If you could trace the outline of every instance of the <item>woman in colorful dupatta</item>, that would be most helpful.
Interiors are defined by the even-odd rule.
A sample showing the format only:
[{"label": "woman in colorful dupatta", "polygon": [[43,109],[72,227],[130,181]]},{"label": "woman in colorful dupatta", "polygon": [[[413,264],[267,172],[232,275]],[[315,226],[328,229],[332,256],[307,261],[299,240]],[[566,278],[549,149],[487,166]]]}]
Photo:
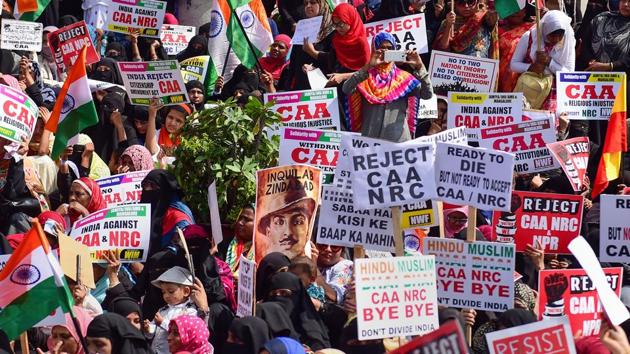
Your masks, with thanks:
[{"label": "woman in colorful dupatta", "polygon": [[225,261],[229,266],[233,276],[238,279],[238,271],[240,263],[240,256],[242,255],[251,260],[253,257],[252,239],[254,234],[254,217],[255,209],[253,205],[248,205],[243,207],[238,217],[233,226],[234,236],[232,240],[223,242],[218,245],[219,253],[225,255]]},{"label": "woman in colorful dupatta", "polygon": [[520,74],[515,73],[510,70],[510,62],[519,40],[527,31],[531,29],[534,23],[528,20],[526,13],[525,8],[505,18],[506,25],[499,28],[499,46],[500,58],[499,81],[499,92],[511,92],[513,91]]},{"label": "woman in colorful dupatta", "polygon": [[498,49],[492,39],[492,30],[497,21],[497,17],[496,12],[487,10],[479,6],[479,0],[455,0],[455,13],[452,12],[448,14],[439,29],[433,44],[433,49],[444,51],[483,58],[494,58]]},{"label": "woman in colorful dupatta", "polygon": [[360,70],[353,74],[343,85],[343,92],[348,95],[353,113],[350,117],[361,118],[350,122],[350,126],[356,131],[361,131],[362,135],[391,141],[400,142],[411,139],[415,119],[413,110],[417,98],[429,99],[433,94],[428,74],[417,52],[408,51],[405,65],[409,65],[413,70],[413,75],[397,67],[395,63],[383,61],[385,51],[395,48],[397,44],[396,37],[386,32],[380,32],[373,38],[373,50],[369,63]]}]

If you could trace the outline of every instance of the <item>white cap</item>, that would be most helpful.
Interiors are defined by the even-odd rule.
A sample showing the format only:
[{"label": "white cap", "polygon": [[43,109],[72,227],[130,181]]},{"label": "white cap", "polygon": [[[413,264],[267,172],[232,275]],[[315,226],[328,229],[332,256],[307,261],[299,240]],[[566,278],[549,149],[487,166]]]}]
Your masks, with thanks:
[{"label": "white cap", "polygon": [[165,282],[168,283],[172,283],[187,286],[192,286],[194,282],[191,272],[189,270],[179,266],[174,266],[176,267],[171,268],[165,272],[160,275],[157,279],[152,281],[151,284],[157,287],[160,287],[161,283]]}]

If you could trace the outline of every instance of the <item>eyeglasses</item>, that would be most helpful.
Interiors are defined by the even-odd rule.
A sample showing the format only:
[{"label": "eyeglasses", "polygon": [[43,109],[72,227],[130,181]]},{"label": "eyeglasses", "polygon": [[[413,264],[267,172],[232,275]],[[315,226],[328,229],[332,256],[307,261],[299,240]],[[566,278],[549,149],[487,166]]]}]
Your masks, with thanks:
[{"label": "eyeglasses", "polygon": [[336,252],[340,251],[343,247],[324,244],[317,244],[317,247],[319,251],[326,250],[329,246],[332,252]]},{"label": "eyeglasses", "polygon": [[461,5],[465,5],[471,7],[475,6],[478,2],[478,0],[456,0],[456,4]]},{"label": "eyeglasses", "polygon": [[337,29],[341,29],[348,25],[347,24],[341,21],[336,22],[334,21],[333,20],[332,25],[333,27]]}]

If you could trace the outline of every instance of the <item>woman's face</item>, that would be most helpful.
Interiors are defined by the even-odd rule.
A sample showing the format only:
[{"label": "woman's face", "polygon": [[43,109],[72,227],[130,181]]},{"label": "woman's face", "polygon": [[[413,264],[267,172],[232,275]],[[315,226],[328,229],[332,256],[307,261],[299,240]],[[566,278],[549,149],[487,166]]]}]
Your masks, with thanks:
[{"label": "woman's face", "polygon": [[337,17],[333,17],[332,20],[333,25],[338,33],[343,36],[347,34],[348,33],[350,29],[350,25],[344,22],[339,18]]},{"label": "woman's face", "polygon": [[387,50],[391,50],[395,49],[393,44],[389,41],[385,40],[386,41],[382,41],[378,49]]},{"label": "woman's face", "polygon": [[447,217],[449,224],[450,224],[454,227],[460,227],[467,223],[468,219],[468,218],[464,213],[460,211],[457,211],[452,213]]},{"label": "woman's face", "polygon": [[467,18],[475,14],[475,13],[477,9],[478,0],[456,0],[455,5],[456,14],[461,16],[465,18]]},{"label": "woman's face", "polygon": [[304,3],[304,8],[305,14],[307,18],[311,18],[319,15],[320,11],[320,5],[318,0],[305,0]]},{"label": "woman's face", "polygon": [[174,325],[171,325],[168,332],[168,336],[167,338],[169,350],[171,353],[175,353],[179,350],[182,345],[181,340],[178,329],[176,324],[172,324]]},{"label": "woman's face", "polygon": [[112,344],[109,338],[103,337],[87,337],[86,339],[88,344],[88,348],[89,354],[112,354]]},{"label": "woman's face", "polygon": [[148,125],[148,121],[138,120],[140,119],[134,119],[133,121],[135,129],[136,129],[137,133],[142,134],[140,135],[145,135],[147,130]]},{"label": "woman's face", "polygon": [[619,5],[619,11],[622,16],[626,17],[630,17],[630,0],[620,0]]},{"label": "woman's face", "polygon": [[270,49],[270,53],[271,57],[276,58],[285,58],[288,52],[288,48],[287,46],[284,42],[278,41],[274,41],[271,46]]},{"label": "woman's face", "polygon": [[192,88],[192,89],[188,91],[189,97],[191,101],[191,103],[195,104],[199,104],[203,103],[204,99],[204,94],[202,89],[196,88]]},{"label": "woman's face", "polygon": [[183,113],[173,109],[171,109],[167,115],[165,121],[165,126],[168,133],[173,134],[179,134],[185,122],[186,115]]},{"label": "woman's face", "polygon": [[88,193],[82,186],[77,183],[73,183],[71,186],[69,196],[69,202],[77,202],[83,206],[83,207],[87,208],[91,199],[90,195]]},{"label": "woman's face", "polygon": [[317,261],[318,265],[326,267],[332,266],[338,263],[341,259],[341,255],[343,248],[340,246],[334,246],[323,244],[317,244],[317,248],[319,252]]},{"label": "woman's face", "polygon": [[446,129],[447,123],[447,116],[448,106],[446,102],[442,100],[438,100],[438,121],[440,122],[442,129]]},{"label": "woman's face", "polygon": [[135,327],[139,330],[141,330],[141,319],[138,313],[139,312],[132,312],[126,316],[127,320]]},{"label": "woman's face", "polygon": [[76,353],[79,347],[78,343],[71,334],[67,328],[60,326],[54,326],[52,330],[51,337],[52,338],[53,346],[57,345],[58,341],[63,343],[59,351],[60,352],[72,353]]},{"label": "woman's face", "polygon": [[551,45],[554,46],[561,42],[563,40],[564,36],[564,31],[557,31],[551,33],[546,36],[546,42]]},{"label": "woman's face", "polygon": [[251,208],[246,208],[242,210],[235,224],[235,235],[239,240],[246,241],[251,241],[253,236],[254,224],[254,212]]}]

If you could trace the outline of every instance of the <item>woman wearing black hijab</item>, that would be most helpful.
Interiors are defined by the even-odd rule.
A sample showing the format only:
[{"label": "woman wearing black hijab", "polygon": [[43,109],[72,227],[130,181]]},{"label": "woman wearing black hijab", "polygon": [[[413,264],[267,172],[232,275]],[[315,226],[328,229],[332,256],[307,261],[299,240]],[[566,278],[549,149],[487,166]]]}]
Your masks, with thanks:
[{"label": "woman wearing black hijab", "polygon": [[262,318],[268,324],[271,338],[279,337],[289,337],[299,341],[300,336],[295,329],[289,316],[280,303],[274,302],[265,302],[256,304],[256,316]]},{"label": "woman wearing black hijab", "polygon": [[89,353],[110,354],[147,354],[151,353],[149,346],[143,335],[138,329],[131,325],[127,319],[118,314],[112,312],[100,315],[94,318],[88,327],[87,332],[87,338]]},{"label": "woman wearing black hijab", "polygon": [[115,59],[106,57],[103,57],[95,66],[94,70],[90,76],[91,79],[110,83],[119,85],[123,85],[122,78],[117,66]]},{"label": "woman wearing black hijab", "polygon": [[203,83],[197,80],[192,80],[186,83],[186,89],[189,96],[190,102],[194,107],[196,112],[198,112],[204,109],[204,105],[206,101],[206,96],[205,89]]},{"label": "woman wearing black hijab", "polygon": [[128,61],[130,60],[124,47],[121,43],[117,42],[108,42],[105,53],[106,57],[113,59],[117,61]]},{"label": "woman wearing black hijab", "polygon": [[182,51],[178,53],[176,57],[179,62],[183,61],[192,57],[199,56],[208,55],[208,40],[205,36],[201,35],[197,35],[192,37],[188,44],[187,48]]},{"label": "woman wearing black hijab", "polygon": [[279,272],[286,272],[291,262],[287,256],[279,252],[272,252],[263,257],[258,266],[256,272],[256,295],[257,301],[262,300],[269,290],[269,279],[275,274]]},{"label": "woman wearing black hijab", "polygon": [[315,351],[321,349],[330,347],[330,343],[326,327],[320,317],[315,308],[300,279],[292,273],[288,272],[282,272],[272,275],[269,281],[268,293],[263,294],[266,302],[276,302],[280,303],[291,319],[295,328],[300,335],[300,341],[308,346]]},{"label": "woman wearing black hijab", "polygon": [[229,336],[221,351],[222,354],[251,354],[258,353],[264,348],[264,344],[269,340],[269,329],[266,322],[260,318],[248,316],[249,317],[237,318],[232,321],[229,331]]},{"label": "woman wearing black hijab", "polygon": [[108,312],[116,313],[126,318],[130,323],[139,330],[141,330],[142,318],[142,312],[140,307],[136,300],[132,298],[128,297],[118,297],[113,300],[108,304],[106,308]]}]

